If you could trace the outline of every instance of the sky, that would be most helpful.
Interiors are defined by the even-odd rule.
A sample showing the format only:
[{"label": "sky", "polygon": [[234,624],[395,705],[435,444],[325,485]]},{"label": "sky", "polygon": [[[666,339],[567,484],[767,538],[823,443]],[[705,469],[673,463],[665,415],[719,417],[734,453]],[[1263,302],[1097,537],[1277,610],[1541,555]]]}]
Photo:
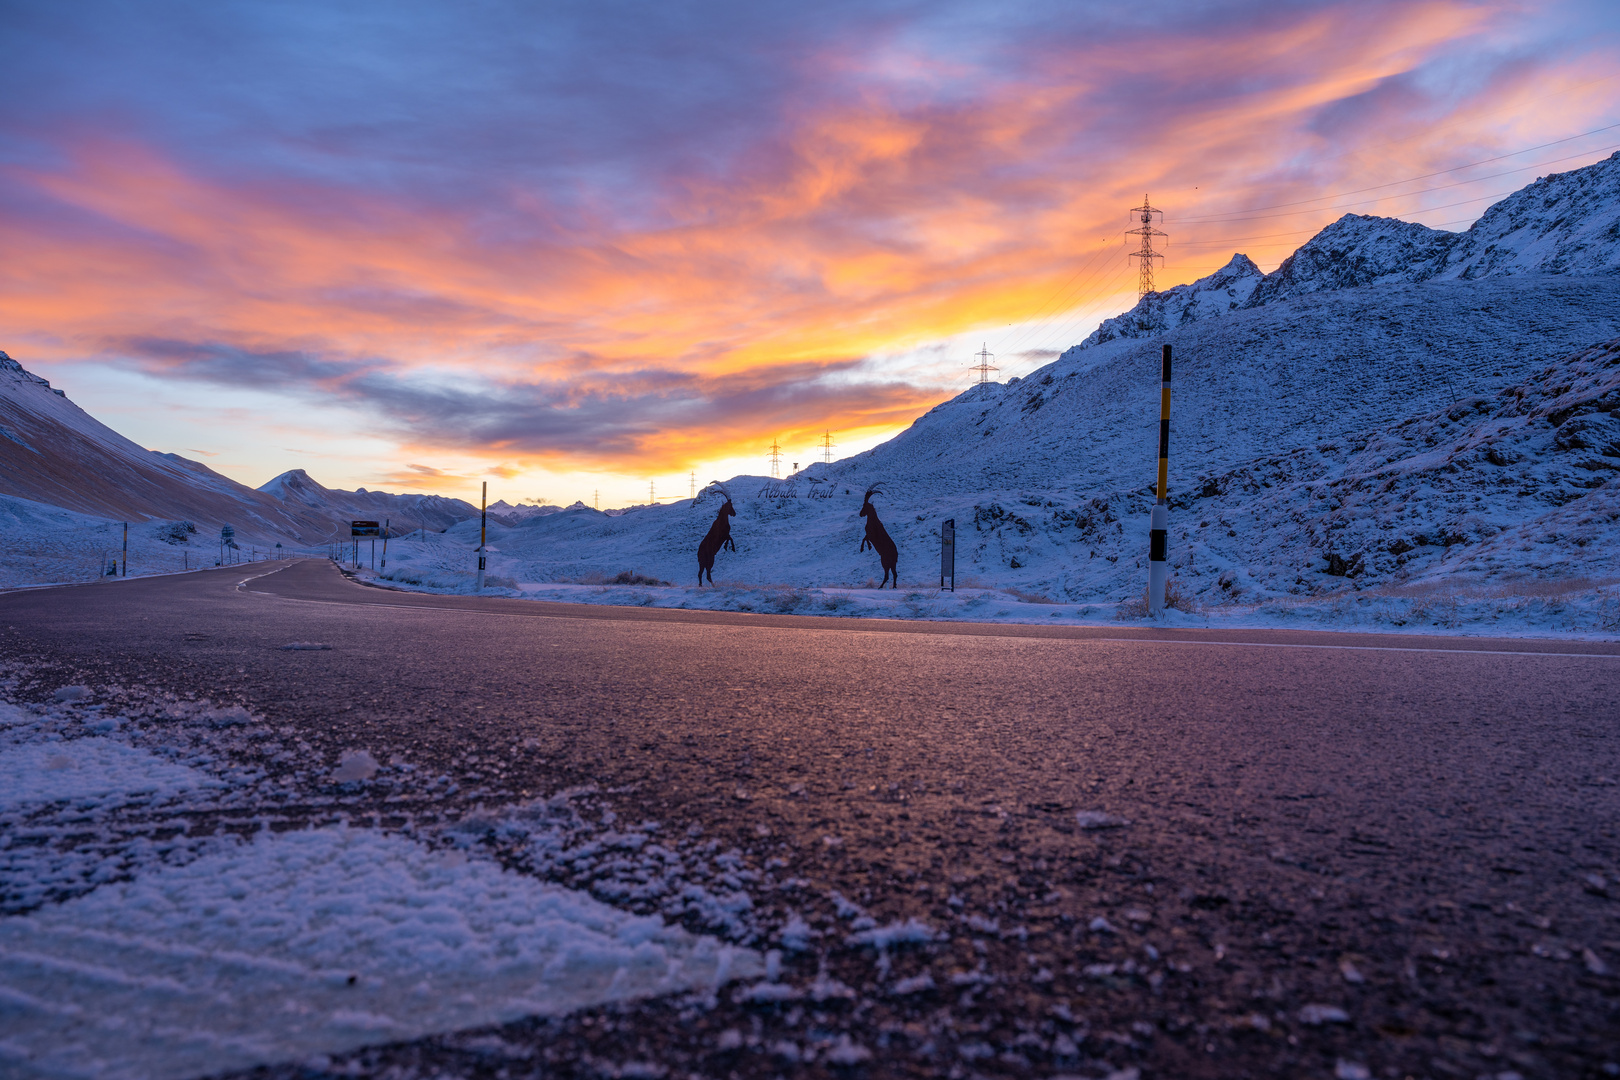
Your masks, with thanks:
[{"label": "sky", "polygon": [[1229,2],[677,2],[82,0],[0,0],[0,33],[8,45],[0,126],[0,347],[142,446],[192,457],[252,487],[296,467],[328,486],[489,496],[611,506],[686,496],[692,482],[767,472],[770,445],[782,447],[782,470],[818,459],[829,432],[838,458],[879,443],[973,382],[974,353],[988,348],[1001,379],[1029,374],[1137,299],[1124,232],[1144,194],[1164,212],[1160,288],[1207,275],[1241,250],[1267,270],[1344,212],[1380,214],[1457,230],[1536,176],[1586,165],[1620,148],[1620,7],[1609,0]]}]

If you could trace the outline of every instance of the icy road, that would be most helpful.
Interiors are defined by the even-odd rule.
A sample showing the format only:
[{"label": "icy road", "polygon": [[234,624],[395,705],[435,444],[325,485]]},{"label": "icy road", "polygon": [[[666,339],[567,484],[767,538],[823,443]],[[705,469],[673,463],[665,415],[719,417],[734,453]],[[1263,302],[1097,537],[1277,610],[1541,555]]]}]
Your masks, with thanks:
[{"label": "icy road", "polygon": [[193,1076],[259,1065],[258,1076],[1323,1076],[1560,1076],[1620,1074],[1620,646],[1578,642],[884,622],[603,607],[397,593],[357,585],[320,560],[0,595],[0,754],[0,1074],[28,1076]]}]

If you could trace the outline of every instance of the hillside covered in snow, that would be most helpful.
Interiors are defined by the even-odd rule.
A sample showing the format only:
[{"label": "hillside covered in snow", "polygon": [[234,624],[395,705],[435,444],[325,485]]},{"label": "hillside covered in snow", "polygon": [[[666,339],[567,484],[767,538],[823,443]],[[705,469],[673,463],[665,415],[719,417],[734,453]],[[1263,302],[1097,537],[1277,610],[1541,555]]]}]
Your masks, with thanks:
[{"label": "hillside covered in snow", "polygon": [[[857,513],[867,486],[883,488],[875,503],[901,549],[901,578],[909,589],[937,586],[940,523],[956,521],[958,577],[1044,600],[1082,605],[1127,603],[1142,591],[1157,428],[1159,353],[1169,343],[1175,356],[1171,460],[1173,572],[1186,603],[1206,608],[1468,581],[1508,589],[1617,576],[1619,444],[1607,436],[1620,402],[1611,390],[1620,324],[1620,155],[1578,172],[1544,179],[1492,208],[1468,234],[1440,234],[1404,222],[1343,218],[1268,276],[1241,255],[1170,302],[1158,293],[1138,308],[1179,311],[1171,328],[1092,341],[1023,379],[975,387],[936,407],[887,444],[839,462],[814,465],[788,481],[738,476],[725,485],[736,498],[735,553],[722,553],[715,574],[737,586],[795,588],[859,587],[881,575],[874,555],[857,553],[863,524]],[[637,508],[615,519],[581,507],[493,532],[496,574],[513,582],[694,581],[696,547],[719,505],[713,492],[692,502]],[[402,547],[389,576],[443,586],[466,580],[466,524],[417,553]]]}]

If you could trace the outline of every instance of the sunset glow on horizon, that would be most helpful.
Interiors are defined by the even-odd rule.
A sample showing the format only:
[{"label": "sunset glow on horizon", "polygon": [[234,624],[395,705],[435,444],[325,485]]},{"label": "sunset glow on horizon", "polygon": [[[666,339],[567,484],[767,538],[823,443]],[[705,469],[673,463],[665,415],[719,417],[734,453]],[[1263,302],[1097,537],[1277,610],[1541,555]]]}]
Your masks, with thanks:
[{"label": "sunset glow on horizon", "polygon": [[1620,146],[1620,13],[1602,3],[1347,2],[1106,5],[866,4],[795,10],[743,5],[637,6],[203,4],[168,1],[144,5],[20,3],[2,15],[14,56],[0,118],[0,346],[108,424],[151,448],[187,454],[251,486],[300,466],[327,486],[430,491],[473,499],[486,478],[493,497],[619,504],[686,495],[690,481],[766,471],[765,448],[778,439],[788,460],[809,463],[829,430],[842,456],[875,444],[965,387],[982,341],[1006,376],[1028,374],[1136,300],[1125,213],[1146,194],[1167,213],[1162,287],[1202,278],[1242,251],[1267,270],[1342,213],[1382,214],[1455,230],[1537,176],[1587,165]]}]

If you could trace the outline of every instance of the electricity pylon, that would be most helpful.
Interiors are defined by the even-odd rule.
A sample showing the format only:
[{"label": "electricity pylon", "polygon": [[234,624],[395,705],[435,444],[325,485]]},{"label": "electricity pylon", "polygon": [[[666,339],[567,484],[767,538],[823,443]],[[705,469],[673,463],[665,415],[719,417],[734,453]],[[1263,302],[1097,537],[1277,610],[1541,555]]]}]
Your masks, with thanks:
[{"label": "electricity pylon", "polygon": [[831,455],[831,451],[835,444],[833,441],[829,430],[825,431],[820,445],[823,451],[823,462],[828,464],[832,460]]},{"label": "electricity pylon", "polygon": [[987,343],[982,345],[980,353],[976,355],[979,360],[979,364],[973,365],[972,369],[978,373],[978,384],[983,385],[987,383],[991,372],[999,372],[999,368],[988,363],[994,356],[987,351]]},{"label": "electricity pylon", "polygon": [[769,454],[772,478],[779,478],[781,456],[781,449],[777,440],[773,439]]},{"label": "electricity pylon", "polygon": [[1153,272],[1153,260],[1164,258],[1163,254],[1153,250],[1153,240],[1155,236],[1168,238],[1168,234],[1153,228],[1153,215],[1157,213],[1162,224],[1164,212],[1151,206],[1146,193],[1142,206],[1132,209],[1131,214],[1138,216],[1142,227],[1125,232],[1125,236],[1137,236],[1141,238],[1141,247],[1127,257],[1140,259],[1139,272],[1139,299],[1154,291]]}]

